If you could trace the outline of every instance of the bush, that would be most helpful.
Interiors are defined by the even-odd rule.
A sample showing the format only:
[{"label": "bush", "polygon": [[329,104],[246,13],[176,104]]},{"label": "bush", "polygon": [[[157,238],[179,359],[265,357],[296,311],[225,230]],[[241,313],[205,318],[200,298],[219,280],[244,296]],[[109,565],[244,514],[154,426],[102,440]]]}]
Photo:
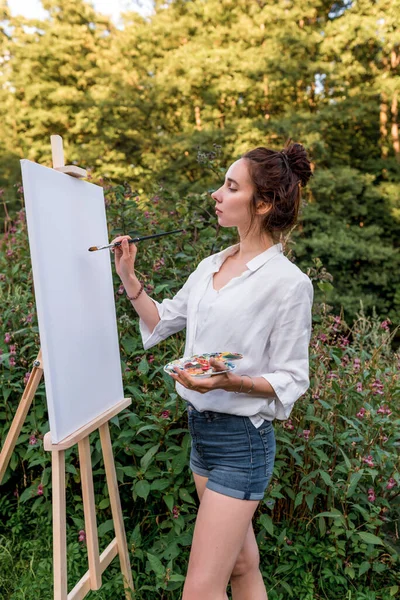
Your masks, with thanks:
[{"label": "bush", "polygon": [[[311,388],[296,404],[290,420],[276,423],[277,453],[272,483],[256,514],[255,527],[261,555],[261,567],[271,600],[287,598],[316,599],[383,600],[396,596],[400,588],[398,532],[400,481],[398,469],[400,387],[398,377],[400,356],[390,347],[394,335],[387,320],[365,316],[361,302],[357,319],[350,325],[327,304],[332,287],[318,257],[307,271],[315,283],[314,326],[310,349]],[[190,441],[183,403],[175,393],[173,381],[163,371],[163,365],[184,351],[184,331],[144,353],[139,334],[138,321],[115,274],[116,303],[125,391],[134,400],[131,406],[112,420],[112,439],[137,599],[179,598],[185,575],[197,505],[194,485],[188,467]],[[44,387],[41,383],[23,428],[3,482],[0,506],[0,596],[11,600],[50,597],[52,588],[50,453],[43,451],[43,437],[48,429]],[[206,193],[181,199],[173,192],[161,189],[151,198],[141,198],[127,186],[107,187],[106,201],[111,237],[122,232],[133,235],[147,231],[175,229],[178,221],[186,234],[140,243],[136,268],[147,292],[156,298],[174,295],[198,262],[205,256],[235,242],[230,232],[215,230],[211,203]],[[25,219],[23,209],[7,225],[0,262],[1,326],[1,364],[0,435],[3,444],[39,348]],[[87,569],[83,513],[77,448],[67,451],[67,511],[70,588]],[[91,435],[100,543],[102,550],[114,535],[98,435]],[[105,571],[103,588],[88,597],[109,599],[121,594],[122,583],[117,560]]]}]

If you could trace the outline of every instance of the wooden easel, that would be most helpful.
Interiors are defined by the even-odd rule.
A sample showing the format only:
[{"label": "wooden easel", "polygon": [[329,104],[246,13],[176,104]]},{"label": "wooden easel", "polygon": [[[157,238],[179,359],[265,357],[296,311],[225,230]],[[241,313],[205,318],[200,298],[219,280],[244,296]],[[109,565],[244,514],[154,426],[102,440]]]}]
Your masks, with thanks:
[{"label": "wooden easel", "polygon": [[[108,421],[131,404],[131,398],[125,398],[110,409],[57,444],[52,444],[50,431],[44,437],[44,449],[52,452],[53,560],[54,582],[54,600],[81,600],[92,590],[98,590],[102,584],[102,573],[116,556],[119,555],[121,571],[124,579],[125,597],[131,600],[134,589],[122,513]],[[65,452],[65,451],[76,444],[78,445],[89,569],[68,594],[67,573]],[[89,436],[94,430],[99,430],[112,516],[114,523],[115,537],[100,556],[99,551]],[[20,403],[0,454],[0,484],[4,475],[10,458],[43,373],[41,350],[34,362],[31,373]],[[65,166],[62,140],[61,136],[51,136],[53,168],[74,177],[86,177],[86,171],[76,166]]]}]

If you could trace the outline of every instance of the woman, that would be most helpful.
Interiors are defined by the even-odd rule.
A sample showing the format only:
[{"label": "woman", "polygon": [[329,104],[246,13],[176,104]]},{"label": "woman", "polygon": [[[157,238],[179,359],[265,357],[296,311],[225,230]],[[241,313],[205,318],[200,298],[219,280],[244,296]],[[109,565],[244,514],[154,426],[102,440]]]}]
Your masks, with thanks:
[{"label": "woman", "polygon": [[[237,227],[240,242],[204,259],[175,296],[159,303],[146,295],[134,272],[136,245],[127,243],[128,236],[117,237],[114,241],[123,241],[115,250],[116,269],[140,319],[139,324],[145,350],[186,327],[185,357],[197,353],[220,351],[238,352],[244,355],[235,370],[199,380],[180,371],[170,375],[175,379],[177,392],[186,401],[192,444],[190,463],[200,502],[182,600],[226,600],[226,587],[230,581],[233,600],[266,600],[267,595],[259,567],[259,554],[251,520],[272,476],[275,454],[273,419],[287,420],[295,401],[309,388],[308,355],[312,318],[313,287],[309,277],[283,254],[279,236],[296,223],[301,198],[300,187],[304,187],[312,174],[309,161],[302,145],[290,143],[281,152],[260,148],[249,151],[229,167],[223,185],[210,196],[214,199],[218,222],[221,227]],[[213,359],[215,369],[224,370],[224,364]]]}]

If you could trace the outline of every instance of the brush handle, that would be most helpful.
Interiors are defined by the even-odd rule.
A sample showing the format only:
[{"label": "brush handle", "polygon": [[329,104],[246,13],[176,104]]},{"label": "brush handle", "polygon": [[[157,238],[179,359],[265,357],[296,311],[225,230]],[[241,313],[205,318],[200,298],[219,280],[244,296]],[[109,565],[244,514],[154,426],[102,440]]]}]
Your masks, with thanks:
[{"label": "brush handle", "polygon": [[[128,244],[133,243],[143,240],[149,239],[156,238],[167,235],[184,231],[183,229],[178,229],[180,230],[175,230],[167,232],[155,234],[151,234],[151,235],[133,238],[128,240]],[[120,246],[122,242],[116,242],[112,247]]]}]

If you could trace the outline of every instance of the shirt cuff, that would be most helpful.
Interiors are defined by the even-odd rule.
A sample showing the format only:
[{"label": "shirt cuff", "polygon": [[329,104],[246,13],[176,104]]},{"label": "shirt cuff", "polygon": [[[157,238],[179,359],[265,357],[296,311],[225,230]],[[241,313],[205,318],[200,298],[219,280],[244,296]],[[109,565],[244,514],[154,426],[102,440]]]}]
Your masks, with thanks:
[{"label": "shirt cuff", "polygon": [[275,418],[282,420],[288,419],[293,408],[295,401],[309,388],[309,383],[303,391],[296,385],[291,377],[287,373],[279,372],[274,373],[264,374],[260,375],[269,382],[275,392]]}]

